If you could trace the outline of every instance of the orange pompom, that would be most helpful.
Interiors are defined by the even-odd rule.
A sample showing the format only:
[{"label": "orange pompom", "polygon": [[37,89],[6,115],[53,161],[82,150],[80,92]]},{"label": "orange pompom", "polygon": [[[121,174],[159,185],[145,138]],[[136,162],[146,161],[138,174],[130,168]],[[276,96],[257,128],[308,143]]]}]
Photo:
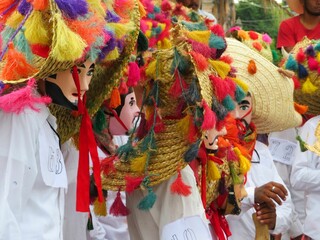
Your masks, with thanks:
[{"label": "orange pompom", "polygon": [[201,54],[194,51],[191,51],[190,53],[192,57],[195,62],[196,66],[199,71],[203,71],[207,69],[208,67],[208,60]]},{"label": "orange pompom", "polygon": [[6,64],[5,64],[1,73],[0,77],[5,80],[18,80],[20,79],[29,77],[36,73],[37,69],[30,65],[27,61],[25,57],[22,53],[15,50],[14,46],[12,42],[10,42],[8,52],[6,58]]},{"label": "orange pompom", "polygon": [[109,103],[109,107],[114,109],[121,105],[121,101],[120,94],[118,88],[114,87],[111,93],[110,101]]},{"label": "orange pompom", "polygon": [[46,9],[48,5],[48,0],[27,0],[27,2],[30,2],[33,7],[34,10],[37,10],[42,11]]},{"label": "orange pompom", "polygon": [[262,45],[258,42],[253,42],[252,45],[254,48],[260,52],[262,49]]},{"label": "orange pompom", "polygon": [[254,74],[257,72],[256,64],[255,64],[254,60],[250,60],[248,66],[248,72],[253,75]]},{"label": "orange pompom", "polygon": [[294,107],[297,112],[301,114],[305,114],[308,110],[308,106],[297,104],[299,103],[294,102]]}]

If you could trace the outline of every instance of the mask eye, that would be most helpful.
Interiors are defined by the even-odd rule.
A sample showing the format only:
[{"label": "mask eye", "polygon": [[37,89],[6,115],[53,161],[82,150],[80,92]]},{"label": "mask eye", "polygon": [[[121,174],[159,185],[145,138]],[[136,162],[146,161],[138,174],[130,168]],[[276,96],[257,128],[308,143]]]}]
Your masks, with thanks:
[{"label": "mask eye", "polygon": [[93,76],[94,70],[95,69],[91,69],[87,72],[87,76]]}]

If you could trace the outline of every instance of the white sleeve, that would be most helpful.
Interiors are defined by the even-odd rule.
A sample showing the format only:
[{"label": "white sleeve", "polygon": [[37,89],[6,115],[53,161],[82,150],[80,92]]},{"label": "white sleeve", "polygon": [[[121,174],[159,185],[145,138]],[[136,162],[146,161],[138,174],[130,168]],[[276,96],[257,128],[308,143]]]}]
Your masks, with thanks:
[{"label": "white sleeve", "polygon": [[[311,151],[301,152],[300,148],[296,149],[295,157],[292,168],[292,171],[290,179],[293,188],[297,190],[302,190],[307,191],[312,189],[313,192],[320,192],[320,171],[319,167],[320,161],[320,157]],[[313,121],[316,119],[311,119],[303,126],[300,132],[300,137],[307,143],[311,145],[315,143],[316,139],[315,134],[314,136],[316,126],[319,121]]]},{"label": "white sleeve", "polygon": [[35,181],[37,173],[36,157],[37,133],[35,126],[37,126],[37,119],[31,114],[22,114],[18,115],[14,114],[7,114],[0,111],[0,131],[1,135],[0,140],[0,181],[1,185],[0,190],[0,239],[22,239],[19,223],[23,216],[23,210],[28,200],[30,193]]}]

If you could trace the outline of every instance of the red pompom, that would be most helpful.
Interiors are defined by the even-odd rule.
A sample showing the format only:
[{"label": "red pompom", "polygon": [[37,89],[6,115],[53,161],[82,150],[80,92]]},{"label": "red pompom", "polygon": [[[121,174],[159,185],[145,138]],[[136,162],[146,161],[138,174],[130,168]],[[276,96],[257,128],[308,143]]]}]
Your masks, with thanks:
[{"label": "red pompom", "polygon": [[298,63],[301,63],[305,61],[306,57],[302,48],[300,48],[296,56],[296,59]]},{"label": "red pompom", "polygon": [[171,192],[174,193],[185,196],[187,196],[191,194],[191,186],[186,185],[183,181],[182,178],[181,173],[179,170],[177,179],[171,184]]},{"label": "red pompom", "polygon": [[120,194],[120,190],[119,192],[118,190],[117,195],[113,203],[110,208],[109,213],[115,216],[127,216],[130,212],[128,208],[126,207],[122,201]]},{"label": "red pompom", "polygon": [[204,111],[204,117],[203,122],[201,127],[203,130],[207,130],[212,129],[215,127],[216,121],[216,116],[214,112],[210,109],[207,103],[203,100],[202,104]]},{"label": "red pompom", "polygon": [[130,87],[136,86],[138,82],[140,79],[140,71],[139,67],[136,62],[130,62],[128,66],[129,70],[128,71],[128,75],[127,86]]},{"label": "red pompom", "polygon": [[133,191],[139,187],[144,178],[145,177],[132,177],[128,175],[126,177],[125,175],[126,187],[126,192],[129,193],[133,192]]},{"label": "red pompom", "polygon": [[252,31],[249,31],[248,33],[251,39],[253,40],[257,40],[259,36],[256,32]]}]

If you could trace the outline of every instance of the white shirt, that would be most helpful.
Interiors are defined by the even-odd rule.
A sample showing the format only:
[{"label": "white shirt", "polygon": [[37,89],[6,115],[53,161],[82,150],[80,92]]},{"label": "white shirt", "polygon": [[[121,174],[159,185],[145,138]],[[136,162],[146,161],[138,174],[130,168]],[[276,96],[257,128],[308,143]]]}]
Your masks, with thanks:
[{"label": "white shirt", "polygon": [[[259,187],[271,181],[272,181],[284,184],[277,171],[268,147],[264,144],[258,141],[257,141],[254,149],[258,152],[259,156],[254,152],[253,154],[251,168],[247,175],[246,190],[249,196],[243,200],[241,208],[242,212],[239,216],[232,215],[228,215],[227,218],[232,236],[228,239],[240,240],[255,239],[255,227],[252,219],[252,215],[255,211],[253,207],[254,203],[254,192],[256,187]],[[290,196],[287,196],[287,200],[280,206],[277,205],[276,210],[277,217],[275,229],[270,233],[277,234],[282,233],[287,231],[291,223],[292,214],[291,205],[292,204]]]},{"label": "white shirt", "polygon": [[198,13],[205,18],[206,18],[213,21],[214,24],[217,24],[217,20],[215,16],[212,14],[208,12],[201,9],[198,9]]},{"label": "white shirt", "polygon": [[[305,208],[304,191],[298,191],[292,188],[290,181],[290,178],[292,169],[292,165],[284,163],[274,159],[274,163],[280,176],[286,185],[290,192],[293,204],[293,220],[292,225],[288,231],[288,235],[293,238],[298,236],[303,233],[303,227],[302,225],[305,219]],[[296,137],[297,133],[295,128],[291,128],[286,130],[278,132],[273,132],[269,134],[269,139],[281,140],[277,143],[282,144],[282,140],[286,140],[296,145],[296,148],[299,148],[299,144],[297,144]],[[292,154],[292,158],[294,159],[294,154]],[[276,148],[275,151],[279,151]],[[289,150],[291,148],[286,148]]]},{"label": "white shirt", "polygon": [[59,138],[49,125],[56,129],[55,120],[45,105],[38,105],[39,112],[27,108],[20,114],[0,112],[0,181],[1,185],[0,190],[0,240],[58,240],[62,239],[62,226],[64,203],[64,189],[67,185],[65,168],[59,145]]},{"label": "white shirt", "polygon": [[[304,234],[305,234],[314,239],[320,239],[320,212],[319,214],[320,206],[320,157],[316,154],[310,151],[303,152],[302,153],[298,147],[296,151],[295,159],[292,166],[292,171],[290,180],[292,185],[294,189],[299,190],[305,190],[306,212],[306,218],[304,224]],[[311,145],[315,143],[316,139],[314,135],[315,130],[318,123],[320,119],[320,115],[307,121],[301,129],[300,134],[301,138],[307,143]]]}]

